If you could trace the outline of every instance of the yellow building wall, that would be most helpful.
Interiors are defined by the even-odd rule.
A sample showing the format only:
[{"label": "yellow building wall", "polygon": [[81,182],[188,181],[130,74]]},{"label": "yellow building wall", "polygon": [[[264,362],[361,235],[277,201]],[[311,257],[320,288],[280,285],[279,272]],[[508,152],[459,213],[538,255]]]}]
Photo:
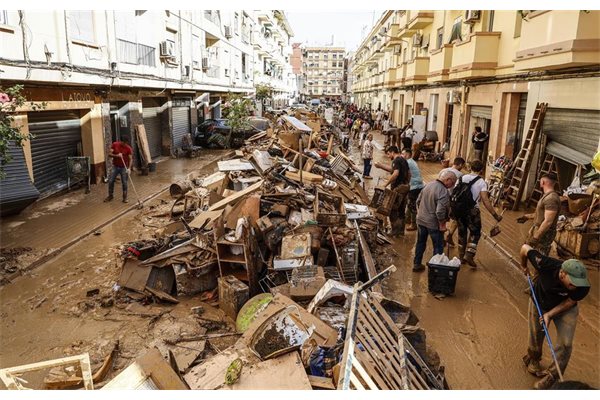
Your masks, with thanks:
[{"label": "yellow building wall", "polygon": [[94,104],[93,109],[82,111],[81,126],[82,142],[83,154],[90,157],[90,162],[92,165],[101,163],[105,161],[103,130],[101,114],[101,104]]},{"label": "yellow building wall", "polygon": [[521,18],[521,16],[517,14],[517,11],[511,10],[496,10],[494,16],[493,31],[502,32],[500,38],[498,49],[498,65],[496,75],[502,75],[514,73],[514,57],[519,48],[520,38],[515,38],[516,18]]}]

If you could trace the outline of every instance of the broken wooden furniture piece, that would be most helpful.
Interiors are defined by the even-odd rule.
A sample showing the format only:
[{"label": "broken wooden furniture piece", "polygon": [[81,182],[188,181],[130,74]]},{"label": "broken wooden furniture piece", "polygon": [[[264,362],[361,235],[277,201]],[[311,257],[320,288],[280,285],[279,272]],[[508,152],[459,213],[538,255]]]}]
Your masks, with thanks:
[{"label": "broken wooden furniture piece", "polygon": [[337,388],[343,390],[353,389],[357,390],[368,389],[375,390],[444,389],[443,378],[434,374],[402,333],[369,288],[380,281],[385,275],[396,269],[392,266],[376,276],[368,282],[362,285],[358,283],[354,286],[339,379],[337,383]]},{"label": "broken wooden furniture piece", "polygon": [[34,363],[15,367],[0,369],[0,378],[9,390],[21,390],[28,389],[21,384],[25,381],[19,377],[24,373],[38,371],[50,368],[62,366],[69,366],[74,365],[79,366],[82,374],[83,383],[85,390],[94,390],[94,385],[91,370],[89,355],[90,354],[86,353],[85,354]]}]

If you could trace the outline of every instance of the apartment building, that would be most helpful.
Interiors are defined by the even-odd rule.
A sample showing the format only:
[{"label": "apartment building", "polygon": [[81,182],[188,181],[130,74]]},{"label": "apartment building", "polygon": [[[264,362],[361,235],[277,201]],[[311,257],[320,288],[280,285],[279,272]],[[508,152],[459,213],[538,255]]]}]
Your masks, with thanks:
[{"label": "apartment building", "polygon": [[[486,153],[492,159],[504,155],[514,159],[521,147],[537,103],[546,102],[549,106],[542,128],[546,144],[538,154],[556,156],[561,187],[566,187],[580,166],[588,163],[600,146],[600,32],[598,28],[600,12],[595,11],[425,10],[396,10],[384,12],[358,49],[354,58],[352,89],[358,104],[388,111],[396,124],[402,124],[413,115],[426,116],[424,130],[436,130],[441,144],[450,143],[450,156],[472,157],[471,134],[476,126],[480,126],[491,135]],[[529,190],[533,185],[535,179],[529,179]]]},{"label": "apartment building", "polygon": [[276,10],[264,10],[255,12],[255,22],[252,34],[252,42],[254,50],[254,85],[265,85],[272,88],[272,100],[266,103],[276,109],[287,107],[297,91],[291,64],[292,50],[290,39],[294,34],[283,12]]},{"label": "apartment building", "polygon": [[191,133],[203,118],[220,117],[220,104],[229,92],[252,95],[258,82],[273,86],[278,99],[288,98],[293,87],[289,61],[291,28],[281,11],[153,10],[108,11],[100,10],[76,11],[20,11],[0,10],[0,84],[4,87],[23,83],[28,100],[47,103],[42,112],[25,107],[19,111],[18,119],[23,131],[33,133],[36,137],[22,149],[13,149],[26,165],[30,178],[43,198],[66,186],[65,157],[79,155],[90,156],[93,179],[97,183],[106,173],[108,148],[113,141],[127,134],[137,150],[136,126],[144,125],[152,158],[179,155],[186,134]]},{"label": "apartment building", "polygon": [[345,49],[342,47],[306,47],[303,54],[304,58],[303,65],[305,72],[305,86],[303,94],[308,98],[321,98],[327,101],[337,101],[341,99],[342,93],[342,86],[344,70],[344,65]]},{"label": "apartment building", "polygon": [[352,72],[353,66],[354,52],[349,52],[344,58],[344,68],[342,86],[342,101],[354,103],[354,97],[352,91],[353,81],[353,77]]},{"label": "apartment building", "polygon": [[291,58],[292,72],[296,81],[296,87],[297,93],[294,100],[299,101],[303,101],[305,100],[302,94],[304,92],[305,80],[305,73],[303,65],[303,49],[301,43],[292,43],[292,56]]}]

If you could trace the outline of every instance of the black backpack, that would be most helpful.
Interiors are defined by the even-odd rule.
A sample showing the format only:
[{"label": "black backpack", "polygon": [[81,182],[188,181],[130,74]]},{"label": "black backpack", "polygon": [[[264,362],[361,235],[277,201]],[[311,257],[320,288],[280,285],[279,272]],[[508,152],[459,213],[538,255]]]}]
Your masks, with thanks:
[{"label": "black backpack", "polygon": [[457,218],[466,216],[469,212],[475,206],[476,202],[471,193],[471,188],[475,182],[479,180],[482,177],[478,176],[474,178],[474,179],[467,183],[460,178],[458,185],[454,188],[450,197],[450,208],[452,217]]}]

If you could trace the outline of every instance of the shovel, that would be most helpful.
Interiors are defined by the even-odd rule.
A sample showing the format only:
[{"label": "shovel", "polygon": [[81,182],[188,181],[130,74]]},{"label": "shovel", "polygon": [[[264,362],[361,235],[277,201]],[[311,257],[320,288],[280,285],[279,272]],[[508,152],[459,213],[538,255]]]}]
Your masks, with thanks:
[{"label": "shovel", "polygon": [[[501,221],[498,221],[490,230],[489,236],[492,237],[496,236],[501,233],[501,231],[499,225]],[[503,215],[506,210],[507,209],[503,209],[501,216],[503,216]]]},{"label": "shovel", "polygon": [[[132,179],[128,168],[126,167],[127,174],[132,187],[136,196],[138,202],[137,207],[138,209],[142,209],[143,208],[143,204],[140,199],[134,184],[133,179]],[[120,157],[123,163],[123,165],[126,165],[123,157],[122,154],[119,154]]]}]

